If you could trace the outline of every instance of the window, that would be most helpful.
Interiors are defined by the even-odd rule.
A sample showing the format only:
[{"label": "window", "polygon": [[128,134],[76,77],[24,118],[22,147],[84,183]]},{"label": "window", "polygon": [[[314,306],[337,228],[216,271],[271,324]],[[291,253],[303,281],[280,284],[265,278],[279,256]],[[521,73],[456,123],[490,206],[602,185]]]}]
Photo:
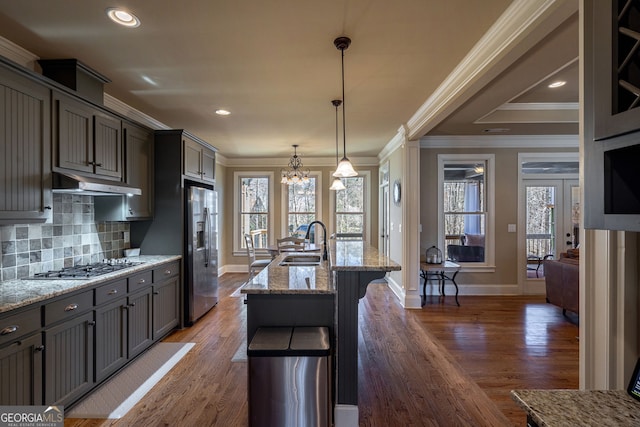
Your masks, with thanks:
[{"label": "window", "polygon": [[295,236],[303,237],[306,233],[306,225],[318,218],[320,194],[320,192],[316,190],[322,187],[318,182],[320,178],[317,174],[310,174],[308,181],[301,181],[288,185],[283,186],[287,195],[286,201],[287,205],[287,212],[286,223],[284,229],[287,236]]},{"label": "window", "polygon": [[244,234],[251,234],[256,249],[264,248],[268,246],[271,237],[269,231],[273,229],[272,209],[273,203],[273,173],[241,173],[236,172],[234,176],[235,194],[235,205],[237,209],[236,220],[234,226],[235,231],[234,246],[234,252],[245,251]]},{"label": "window", "polygon": [[346,187],[344,190],[336,191],[335,228],[337,236],[344,235],[354,236],[358,235],[363,238],[366,238],[365,229],[365,207],[366,203],[365,180],[365,176],[356,176],[358,177],[342,178],[343,183]]},{"label": "window", "polygon": [[443,244],[445,258],[457,262],[484,264],[490,264],[493,256],[491,249],[492,233],[491,235],[493,197],[492,193],[493,185],[493,155],[483,155],[461,156],[455,155],[439,155],[440,198],[440,224],[439,228],[440,240]]}]

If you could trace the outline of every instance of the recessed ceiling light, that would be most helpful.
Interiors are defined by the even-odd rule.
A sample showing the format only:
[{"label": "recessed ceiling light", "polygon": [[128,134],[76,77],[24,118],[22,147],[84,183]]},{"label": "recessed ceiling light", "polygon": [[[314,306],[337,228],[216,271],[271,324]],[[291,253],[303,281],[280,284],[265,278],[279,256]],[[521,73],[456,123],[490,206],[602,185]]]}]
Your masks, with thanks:
[{"label": "recessed ceiling light", "polygon": [[116,8],[107,8],[106,12],[109,18],[113,21],[121,25],[132,28],[138,27],[141,23],[138,17],[131,13],[122,9]]},{"label": "recessed ceiling light", "polygon": [[566,84],[566,81],[557,81],[548,85],[549,88],[555,88],[563,86]]},{"label": "recessed ceiling light", "polygon": [[231,114],[230,111],[223,109],[219,109],[214,112],[218,115],[226,116]]}]

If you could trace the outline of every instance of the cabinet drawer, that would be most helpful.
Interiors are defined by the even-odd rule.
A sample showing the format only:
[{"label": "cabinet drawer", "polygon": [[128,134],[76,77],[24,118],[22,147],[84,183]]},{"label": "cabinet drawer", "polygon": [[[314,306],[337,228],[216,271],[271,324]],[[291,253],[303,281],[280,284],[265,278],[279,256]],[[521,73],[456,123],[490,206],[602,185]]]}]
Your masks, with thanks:
[{"label": "cabinet drawer", "polygon": [[99,287],[95,289],[95,304],[98,305],[102,304],[123,296],[127,294],[127,282],[126,278],[121,280],[112,282],[108,284]]},{"label": "cabinet drawer", "polygon": [[141,272],[131,276],[128,279],[128,292],[134,292],[147,286],[151,285],[153,280],[152,277],[152,269],[147,271]]},{"label": "cabinet drawer", "polygon": [[156,268],[153,271],[153,279],[156,283],[161,281],[178,275],[180,271],[180,262],[176,260],[175,262],[169,263]]},{"label": "cabinet drawer", "polygon": [[93,308],[93,290],[89,290],[72,296],[67,297],[45,305],[44,320],[45,318],[45,325],[48,325],[64,319],[70,318],[87,311]]},{"label": "cabinet drawer", "polygon": [[11,315],[0,320],[0,345],[13,341],[20,337],[39,329],[41,325],[40,307],[36,307],[34,308]]}]

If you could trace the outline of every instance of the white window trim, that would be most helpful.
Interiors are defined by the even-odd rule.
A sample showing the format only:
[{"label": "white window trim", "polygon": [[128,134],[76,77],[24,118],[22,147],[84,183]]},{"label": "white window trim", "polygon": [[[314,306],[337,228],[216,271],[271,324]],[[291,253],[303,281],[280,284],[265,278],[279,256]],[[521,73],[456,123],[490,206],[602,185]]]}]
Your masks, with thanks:
[{"label": "white window trim", "polygon": [[[239,183],[241,178],[250,177],[267,177],[269,180],[269,204],[268,217],[269,231],[274,230],[274,173],[269,171],[260,172],[258,171],[235,171],[234,176],[233,192],[234,190],[233,227],[234,234],[233,243],[233,256],[246,256],[246,249],[242,248],[242,238],[239,234],[240,224],[239,225],[240,205],[241,201],[239,195]],[[268,242],[272,246],[275,242],[274,232],[270,232]],[[256,253],[267,253],[266,250],[256,249]]]},{"label": "white window trim", "polygon": [[487,171],[485,171],[487,196],[486,207],[487,214],[485,228],[485,263],[460,263],[463,271],[468,272],[495,272],[495,154],[438,154],[437,158],[438,162],[438,240],[440,248],[444,248],[445,237],[443,229],[444,225],[444,166],[446,162],[453,161],[475,161],[479,160],[486,161],[487,165]]},{"label": "white window trim", "polygon": [[[358,176],[364,177],[364,207],[363,205],[364,212],[364,241],[371,243],[371,235],[370,226],[371,220],[369,212],[371,212],[371,172],[367,170],[358,173]],[[332,234],[336,233],[336,200],[335,194],[331,194],[330,201],[330,214],[329,233]],[[333,190],[331,193],[335,193]]]},{"label": "white window trim", "polygon": [[[282,193],[281,202],[281,212],[283,212],[281,220],[281,234],[280,238],[287,237],[286,233],[288,228],[288,217],[289,213],[288,206],[288,184],[281,184]],[[309,176],[315,178],[316,178],[316,219],[322,221],[322,194],[323,190],[322,181],[322,171],[310,171]]]}]

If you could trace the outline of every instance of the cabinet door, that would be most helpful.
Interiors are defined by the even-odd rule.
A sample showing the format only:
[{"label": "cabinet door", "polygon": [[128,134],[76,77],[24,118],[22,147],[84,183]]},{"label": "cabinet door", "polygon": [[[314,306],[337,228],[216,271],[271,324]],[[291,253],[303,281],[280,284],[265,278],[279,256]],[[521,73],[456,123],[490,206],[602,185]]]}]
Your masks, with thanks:
[{"label": "cabinet door", "polygon": [[42,335],[38,333],[27,338],[19,340],[5,347],[0,350],[0,405],[43,405],[42,385],[43,381],[42,374]]},{"label": "cabinet door", "polygon": [[117,370],[127,362],[127,299],[124,297],[104,306],[99,307],[95,312],[96,318],[95,336],[96,340],[96,363],[95,367],[96,377],[96,382],[100,382]]},{"label": "cabinet door", "polygon": [[128,297],[128,357],[131,358],[138,354],[152,344],[152,301],[151,299],[152,293],[151,285],[144,290]]},{"label": "cabinet door", "polygon": [[0,182],[0,224],[9,224],[35,222],[43,222],[50,217],[51,208],[50,121],[50,91],[41,85],[4,68],[0,68],[0,122],[2,126],[0,133],[0,168],[4,177]]},{"label": "cabinet door", "polygon": [[637,70],[640,66],[640,57],[636,50],[637,37],[640,32],[640,5],[636,2],[623,2],[607,0],[592,1],[593,27],[587,32],[596,35],[586,42],[592,44],[594,78],[593,83],[595,116],[594,139],[600,140],[640,129],[640,74]]},{"label": "cabinet door", "polygon": [[94,144],[95,156],[94,160],[95,170],[95,174],[122,179],[123,174],[122,147],[122,124],[120,119],[100,114],[94,116]]},{"label": "cabinet door", "polygon": [[202,172],[201,165],[201,152],[202,146],[196,142],[188,138],[183,138],[184,162],[184,168],[183,173],[187,176],[198,179],[201,179]]},{"label": "cabinet door", "polygon": [[177,277],[173,278],[153,286],[153,315],[154,341],[161,338],[178,325],[179,319],[179,304],[178,306],[179,297],[178,293],[179,287],[179,281]]},{"label": "cabinet door", "polygon": [[202,166],[202,180],[210,182],[215,182],[215,152],[202,146],[202,154],[201,158]]},{"label": "cabinet door", "polygon": [[56,128],[54,135],[55,155],[54,164],[58,167],[92,174],[94,170],[93,121],[93,109],[88,106],[65,95],[54,93],[55,115],[54,124]]},{"label": "cabinet door", "polygon": [[153,214],[154,191],[153,186],[153,135],[151,131],[142,128],[128,123],[123,123],[123,130],[125,141],[125,178],[127,183],[141,189],[143,194],[127,197],[125,198],[126,202],[126,218],[129,220],[144,219],[152,218]]},{"label": "cabinet door", "polygon": [[93,311],[82,315],[45,330],[45,405],[70,405],[93,387],[94,381],[93,377],[94,347],[94,330]]}]

